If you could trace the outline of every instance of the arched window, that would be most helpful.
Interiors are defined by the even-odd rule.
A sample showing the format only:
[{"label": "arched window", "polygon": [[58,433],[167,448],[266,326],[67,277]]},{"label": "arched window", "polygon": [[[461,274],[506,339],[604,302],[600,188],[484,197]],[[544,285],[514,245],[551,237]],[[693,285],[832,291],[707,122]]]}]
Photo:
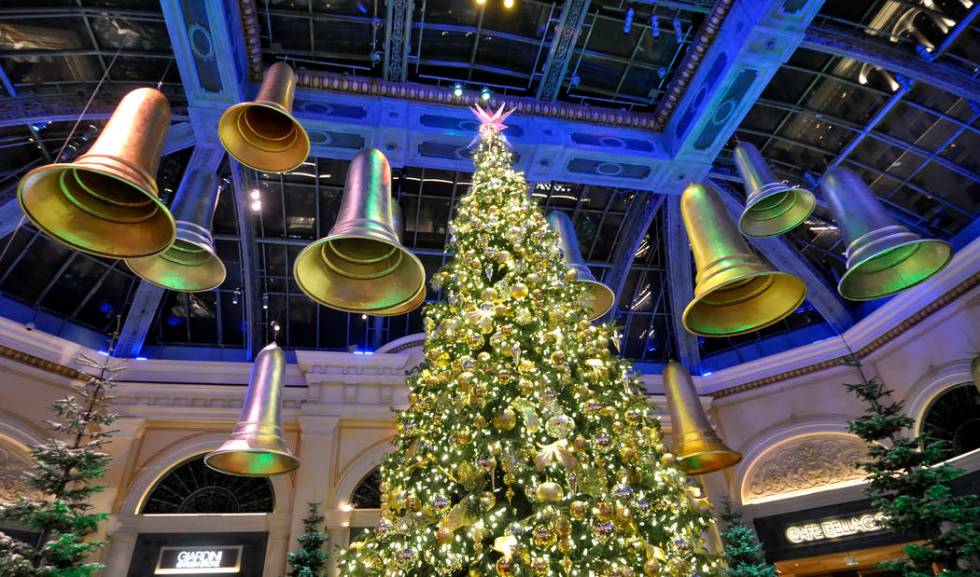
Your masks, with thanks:
[{"label": "arched window", "polygon": [[380,468],[375,468],[359,482],[352,494],[350,501],[351,506],[356,509],[381,509],[381,492],[380,487],[381,481]]},{"label": "arched window", "polygon": [[935,399],[926,411],[923,421],[922,431],[933,438],[946,441],[949,445],[952,452],[951,457],[969,452],[980,447],[980,394],[972,383],[967,383],[946,390]]},{"label": "arched window", "polygon": [[151,490],[141,510],[142,514],[248,513],[272,512],[274,507],[274,492],[270,481],[266,478],[233,476],[215,471],[205,466],[203,455],[191,459],[171,469]]}]

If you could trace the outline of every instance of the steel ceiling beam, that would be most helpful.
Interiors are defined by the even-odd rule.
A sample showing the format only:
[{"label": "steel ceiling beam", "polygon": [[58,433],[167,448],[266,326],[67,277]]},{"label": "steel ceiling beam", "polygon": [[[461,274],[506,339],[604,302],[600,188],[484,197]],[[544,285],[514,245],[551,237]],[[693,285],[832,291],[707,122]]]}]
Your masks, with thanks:
[{"label": "steel ceiling beam", "polygon": [[800,47],[827,54],[852,59],[874,65],[906,77],[911,80],[920,81],[970,101],[980,101],[980,80],[958,67],[948,64],[929,61],[910,51],[902,49],[886,41],[872,37],[825,26],[811,25],[807,30]]},{"label": "steel ceiling beam", "polygon": [[392,81],[403,82],[407,79],[408,65],[408,60],[411,44],[411,34],[413,23],[414,4],[413,0],[388,0],[386,10],[386,31],[384,49],[384,64],[383,79]]},{"label": "steel ceiling beam", "polygon": [[[747,238],[750,244],[767,257],[777,269],[797,276],[803,280],[808,290],[807,299],[833,329],[840,333],[854,324],[854,318],[834,288],[828,284],[821,273],[783,236],[762,238]],[[745,206],[734,190],[726,183],[713,180],[713,184],[720,193],[727,210],[736,220],[741,214]]]},{"label": "steel ceiling beam", "polygon": [[[127,358],[138,357],[166,290],[146,281],[140,281],[122,327],[116,347],[115,356]],[[192,183],[191,174],[196,170],[203,170],[207,172],[217,172],[224,157],[224,150],[214,146],[197,146],[193,152],[184,173],[175,197],[184,193],[184,189]]]},{"label": "steel ceiling beam", "polygon": [[637,191],[620,227],[618,242],[613,254],[613,267],[602,277],[602,282],[612,290],[615,296],[615,300],[612,308],[606,316],[606,320],[610,320],[616,317],[621,294],[628,276],[632,268],[636,253],[651,224],[664,203],[665,195],[655,194],[650,191]]},{"label": "steel ceiling beam", "polygon": [[558,97],[573,54],[586,15],[590,5],[590,0],[569,0],[563,5],[558,25],[555,30],[555,35],[550,45],[536,97],[543,101],[553,101]]},{"label": "steel ceiling beam", "polygon": [[258,287],[259,254],[253,216],[249,211],[249,191],[256,186],[253,180],[253,172],[234,160],[230,160],[231,173],[235,204],[237,226],[240,240],[239,244],[241,255],[246,331],[244,336],[246,360],[250,362],[264,344],[262,305]]},{"label": "steel ceiling beam", "polygon": [[672,196],[666,199],[666,229],[665,233],[666,239],[670,305],[675,341],[675,354],[679,361],[694,374],[700,374],[700,353],[697,336],[684,329],[681,323],[683,313],[688,303],[693,299],[694,279],[692,256],[689,240],[681,216],[679,196]]}]

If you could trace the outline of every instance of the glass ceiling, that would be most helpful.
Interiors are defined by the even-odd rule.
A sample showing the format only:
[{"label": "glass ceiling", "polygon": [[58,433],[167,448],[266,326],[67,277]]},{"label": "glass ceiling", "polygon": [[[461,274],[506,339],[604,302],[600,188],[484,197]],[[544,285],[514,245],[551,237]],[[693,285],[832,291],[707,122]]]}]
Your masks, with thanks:
[{"label": "glass ceiling", "polygon": [[[858,171],[899,220],[929,235],[950,240],[976,219],[980,210],[980,107],[921,81],[913,82],[854,60],[801,48],[781,67],[715,163],[717,177],[730,180],[735,173],[730,151],[738,139],[755,143],[782,177],[810,183],[829,166],[839,164]],[[68,116],[78,113],[113,59],[102,93],[108,103],[132,88],[161,82],[176,111],[186,104],[158,1],[6,0],[0,9],[0,105],[32,119],[32,102],[57,102]],[[267,338],[273,321],[283,328],[278,340],[288,348],[373,350],[394,339],[421,331],[420,311],[388,319],[349,315],[314,305],[291,279],[292,261],[305,244],[325,234],[335,220],[347,162],[313,157],[296,172],[282,176],[251,174],[262,194],[263,209],[255,218],[259,269],[256,274]],[[407,81],[446,86],[459,82],[471,89],[536,97],[564,2],[516,0],[514,10],[486,10],[470,0],[415,1]],[[592,0],[557,98],[563,101],[652,112],[712,4],[707,0],[640,2]],[[71,252],[25,225],[0,242],[0,313],[22,319],[43,314],[102,333],[127,312],[139,281],[120,263]],[[387,0],[259,0],[257,4],[265,62],[288,58],[293,66],[385,78]],[[213,224],[217,249],[229,273],[217,291],[191,295],[166,293],[146,340],[147,347],[203,346],[239,350],[244,346],[246,300],[240,242],[228,163],[222,169],[225,185]],[[647,230],[621,295],[616,320],[624,329],[626,357],[655,364],[675,356],[675,321],[670,311],[663,210]],[[929,4],[911,0],[827,0],[813,25],[870,36],[911,52],[942,46],[947,33],[970,11],[964,0],[935,0]],[[420,256],[430,276],[444,264],[447,227],[456,200],[468,190],[468,173],[407,167],[396,171],[393,188],[402,210],[403,242]],[[599,280],[608,274],[637,191],[561,182],[540,182],[532,189],[542,208],[562,210],[572,216],[585,257]],[[83,120],[65,145],[73,121],[0,123],[0,202],[12,202],[20,175],[53,159],[64,144],[68,161],[81,152],[98,133],[102,122]],[[820,314],[807,304],[786,320],[755,334],[729,339],[698,339],[706,366],[726,366],[832,335]],[[823,207],[788,238],[832,285],[845,270],[841,237]],[[976,77],[980,72],[980,44],[976,20],[936,60]],[[188,149],[164,157],[158,177],[163,198],[169,202],[191,154]],[[865,309],[849,304],[857,319]]]}]

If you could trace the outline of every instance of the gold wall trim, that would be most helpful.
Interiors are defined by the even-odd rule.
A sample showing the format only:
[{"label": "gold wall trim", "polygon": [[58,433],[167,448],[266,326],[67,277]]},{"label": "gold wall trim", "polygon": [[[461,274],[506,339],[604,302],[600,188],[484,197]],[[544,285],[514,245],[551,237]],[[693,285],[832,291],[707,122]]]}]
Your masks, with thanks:
[{"label": "gold wall trim", "polygon": [[11,348],[4,345],[0,345],[0,357],[6,358],[19,363],[65,377],[86,382],[93,378],[92,376],[67,366],[57,363],[26,353]]},{"label": "gold wall trim", "polygon": [[[864,358],[903,334],[972,289],[980,284],[980,273],[976,273],[875,339],[854,353],[859,358]],[[846,356],[841,356],[836,358],[805,366],[713,392],[709,395],[716,399],[747,391],[778,382],[817,372],[836,366],[845,364]]]}]

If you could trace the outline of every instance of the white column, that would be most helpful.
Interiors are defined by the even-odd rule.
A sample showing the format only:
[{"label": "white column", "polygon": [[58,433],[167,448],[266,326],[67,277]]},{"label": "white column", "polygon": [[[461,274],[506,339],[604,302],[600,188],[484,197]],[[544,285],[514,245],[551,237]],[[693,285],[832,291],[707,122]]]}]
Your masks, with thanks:
[{"label": "white column", "polygon": [[264,577],[279,577],[286,574],[286,555],[289,549],[289,535],[291,516],[287,513],[270,515],[268,537],[266,553],[263,573]]},{"label": "white column", "polygon": [[101,574],[102,577],[126,577],[128,572],[135,546],[137,537],[136,532],[125,530],[113,531],[109,537],[109,543],[104,562],[106,568]]},{"label": "white column", "polygon": [[[107,512],[114,515],[118,513],[128,514],[134,511],[120,512],[115,510],[115,505],[127,473],[131,469],[130,460],[134,457],[133,450],[143,433],[145,419],[136,417],[121,417],[109,427],[118,431],[112,435],[109,443],[104,446],[104,450],[111,458],[110,468],[99,482],[105,485],[105,490],[92,496],[90,502],[94,506],[94,512]],[[108,523],[101,523],[97,532],[92,535],[92,539],[105,539],[109,530]],[[103,551],[99,557],[106,558],[107,551]]]},{"label": "white column", "polygon": [[296,539],[303,533],[303,519],[307,516],[309,503],[314,502],[318,503],[321,514],[330,509],[332,504],[327,503],[328,490],[335,465],[332,460],[335,431],[340,418],[335,416],[315,415],[304,415],[298,417],[301,430],[299,455],[302,465],[296,472],[292,516],[287,549],[292,549],[298,546]]}]

